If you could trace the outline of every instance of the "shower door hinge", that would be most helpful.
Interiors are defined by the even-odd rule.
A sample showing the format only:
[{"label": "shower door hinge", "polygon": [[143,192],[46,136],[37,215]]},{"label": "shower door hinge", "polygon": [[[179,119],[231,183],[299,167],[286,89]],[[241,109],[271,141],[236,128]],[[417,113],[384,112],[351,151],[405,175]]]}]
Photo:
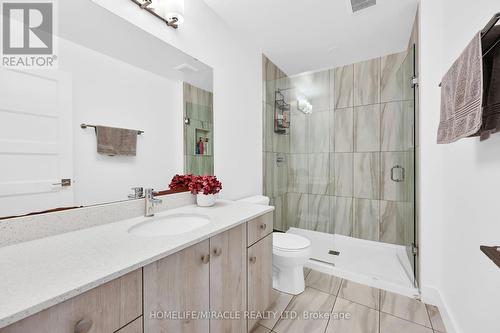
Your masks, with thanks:
[{"label": "shower door hinge", "polygon": [[415,76],[413,76],[411,80],[411,87],[414,88],[418,86],[419,84],[419,78]]},{"label": "shower door hinge", "polygon": [[411,246],[411,251],[413,255],[418,256],[419,252],[419,250],[418,246],[414,243],[412,243]]}]

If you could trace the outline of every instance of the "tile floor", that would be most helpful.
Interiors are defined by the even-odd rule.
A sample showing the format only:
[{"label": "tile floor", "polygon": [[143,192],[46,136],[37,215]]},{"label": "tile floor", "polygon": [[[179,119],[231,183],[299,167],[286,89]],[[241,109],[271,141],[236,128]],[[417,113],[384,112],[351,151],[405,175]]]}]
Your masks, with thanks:
[{"label": "tile floor", "polygon": [[[407,333],[446,333],[438,308],[407,297],[359,284],[315,271],[306,270],[306,291],[300,295],[295,296],[275,291],[275,300],[270,309],[278,313],[277,318],[271,318],[261,321],[252,333]],[[316,318],[308,318],[301,314],[305,311],[320,316]],[[296,318],[287,317],[287,314],[298,313]],[[350,315],[349,319],[334,316]],[[318,315],[333,313],[331,317]],[[280,313],[285,315],[280,319]]]}]

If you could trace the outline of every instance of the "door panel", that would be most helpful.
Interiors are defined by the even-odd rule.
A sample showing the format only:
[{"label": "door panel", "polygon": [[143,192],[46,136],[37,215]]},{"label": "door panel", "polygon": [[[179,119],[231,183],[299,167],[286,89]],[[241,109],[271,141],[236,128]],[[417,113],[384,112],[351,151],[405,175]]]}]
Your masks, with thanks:
[{"label": "door panel", "polygon": [[60,183],[62,178],[73,179],[72,147],[73,143],[72,128],[72,91],[70,75],[59,71],[27,71],[0,69],[0,163],[2,170],[0,177],[0,217],[26,213],[25,207],[32,207],[36,211],[74,205],[72,186],[53,185]]}]

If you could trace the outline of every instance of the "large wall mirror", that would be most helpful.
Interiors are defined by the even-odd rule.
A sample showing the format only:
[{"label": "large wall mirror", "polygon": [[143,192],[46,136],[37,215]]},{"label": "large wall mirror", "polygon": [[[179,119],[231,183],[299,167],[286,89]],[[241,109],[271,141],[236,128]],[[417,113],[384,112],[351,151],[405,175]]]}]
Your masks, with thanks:
[{"label": "large wall mirror", "polygon": [[8,217],[66,207],[78,207],[127,200],[133,187],[153,188],[157,191],[167,190],[171,179],[176,173],[213,174],[213,117],[212,68],[88,0],[59,1],[57,19],[58,31],[55,40],[57,46],[58,68],[41,70],[0,68],[0,217]]}]

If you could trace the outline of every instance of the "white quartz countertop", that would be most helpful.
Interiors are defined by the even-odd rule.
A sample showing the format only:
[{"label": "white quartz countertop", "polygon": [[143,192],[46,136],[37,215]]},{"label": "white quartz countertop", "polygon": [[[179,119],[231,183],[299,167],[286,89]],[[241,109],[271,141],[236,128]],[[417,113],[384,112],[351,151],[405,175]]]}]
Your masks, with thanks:
[{"label": "white quartz countertop", "polygon": [[203,227],[187,233],[173,236],[141,237],[127,233],[130,227],[144,221],[144,217],[134,218],[90,228],[71,232],[0,248],[0,328],[27,317],[121,276],[238,225],[273,210],[273,207],[241,202],[219,201],[213,207],[205,208],[192,205],[165,211],[155,216],[162,216],[181,213],[190,213],[206,215],[212,221]]}]

